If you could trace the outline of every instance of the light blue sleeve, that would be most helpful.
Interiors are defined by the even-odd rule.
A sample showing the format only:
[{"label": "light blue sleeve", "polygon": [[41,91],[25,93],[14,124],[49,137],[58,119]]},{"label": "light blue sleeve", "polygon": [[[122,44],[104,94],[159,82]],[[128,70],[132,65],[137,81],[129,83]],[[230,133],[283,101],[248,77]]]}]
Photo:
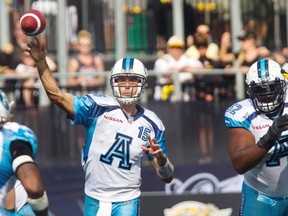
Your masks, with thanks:
[{"label": "light blue sleeve", "polygon": [[241,103],[235,103],[226,110],[224,118],[226,127],[231,128],[244,128],[248,130],[250,129],[252,119],[254,119],[257,115],[256,111],[249,106],[245,106],[245,104]]},{"label": "light blue sleeve", "polygon": [[33,156],[33,158],[35,158],[38,152],[38,141],[33,131],[27,127],[22,125],[19,125],[19,127],[14,127],[13,130],[7,130],[6,133],[5,140],[9,142],[9,147],[11,143],[16,140],[20,140],[28,143],[31,145]]},{"label": "light blue sleeve", "polygon": [[38,142],[34,133],[28,127],[20,125],[16,123],[10,123],[10,122],[5,124],[2,130],[2,146],[3,148],[0,157],[0,165],[2,169],[0,171],[0,187],[1,187],[6,184],[6,183],[14,174],[12,167],[12,162],[13,160],[12,155],[10,151],[10,147],[12,142],[18,140],[26,142],[30,144],[32,151],[32,155],[35,160],[38,150]]},{"label": "light blue sleeve", "polygon": [[88,96],[74,96],[74,119],[67,117],[69,118],[72,125],[76,125],[78,124],[82,125],[86,125],[93,120],[95,116],[93,118],[93,116],[97,110],[98,107],[94,100]]}]

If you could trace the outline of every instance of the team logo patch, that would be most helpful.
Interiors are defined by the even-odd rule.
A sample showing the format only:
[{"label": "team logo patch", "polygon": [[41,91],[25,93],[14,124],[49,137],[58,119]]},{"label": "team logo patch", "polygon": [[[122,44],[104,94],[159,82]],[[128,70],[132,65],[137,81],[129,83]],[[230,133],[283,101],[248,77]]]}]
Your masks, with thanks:
[{"label": "team logo patch", "polygon": [[180,203],[179,203],[170,208],[164,209],[164,216],[184,216],[188,215],[191,216],[210,215],[214,214],[212,215],[230,216],[232,212],[232,208],[222,209],[217,208],[215,205],[211,204],[205,204],[200,202],[192,201],[185,201]]}]

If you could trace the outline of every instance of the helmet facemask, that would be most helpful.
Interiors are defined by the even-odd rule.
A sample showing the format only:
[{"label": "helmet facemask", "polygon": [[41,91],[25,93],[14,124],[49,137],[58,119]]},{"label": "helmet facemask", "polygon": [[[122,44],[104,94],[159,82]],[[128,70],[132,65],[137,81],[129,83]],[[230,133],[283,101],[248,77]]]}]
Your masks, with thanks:
[{"label": "helmet facemask", "polygon": [[11,103],[5,94],[1,89],[0,91],[0,127],[2,127],[6,122],[11,120],[13,116],[12,110],[15,104],[14,101],[11,101]]},{"label": "helmet facemask", "polygon": [[251,99],[256,110],[257,110],[262,113],[267,114],[269,115],[278,113],[283,107],[284,103],[284,95],[286,91],[286,82],[277,78],[273,81],[270,81],[264,80],[259,83],[251,82],[248,86],[248,90],[247,92]]},{"label": "helmet facemask", "polygon": [[[119,74],[112,75],[110,80],[112,89],[113,91],[113,95],[122,103],[126,105],[129,105],[134,103],[138,101],[142,95],[146,86],[146,77],[143,76],[138,74],[132,73],[126,74],[128,73],[117,73]],[[124,94],[123,91],[124,88],[133,88],[130,90],[132,94]],[[121,79],[123,79],[128,78],[133,80],[131,83],[129,80],[129,86],[126,82],[121,81]],[[137,91],[135,91],[135,88],[137,88]]]}]

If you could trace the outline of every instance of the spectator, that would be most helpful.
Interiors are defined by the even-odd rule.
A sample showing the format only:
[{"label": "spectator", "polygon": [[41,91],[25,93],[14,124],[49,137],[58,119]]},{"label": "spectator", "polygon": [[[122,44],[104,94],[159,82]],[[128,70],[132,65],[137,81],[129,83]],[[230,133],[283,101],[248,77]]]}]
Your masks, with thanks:
[{"label": "spectator", "polygon": [[[197,26],[194,36],[195,37],[199,35],[203,36],[207,40],[208,44],[207,50],[207,54],[206,54],[208,58],[214,60],[214,61],[218,61],[219,59],[219,46],[215,43],[212,40],[212,38],[210,32],[210,28],[209,26],[205,24],[202,24]],[[193,43],[193,40],[190,35],[189,38],[189,44],[191,44],[186,51],[186,55],[192,58],[199,59],[200,55],[199,51],[197,49]]]},{"label": "spectator", "polygon": [[201,61],[204,66],[205,69],[219,68],[223,68],[223,64],[217,59],[216,61],[215,58],[211,58],[208,51],[209,43],[207,39],[207,38],[200,34],[198,35],[196,35],[194,39],[194,45],[197,50],[199,54],[199,55],[198,59]]},{"label": "spectator", "polygon": [[235,54],[233,53],[232,46],[232,40],[231,33],[227,31],[228,32],[224,32],[221,36],[220,50],[219,55],[219,59],[224,65],[225,68],[230,68],[232,67],[235,60]]},{"label": "spectator", "polygon": [[15,70],[14,70],[10,68],[9,68],[6,54],[7,50],[5,49],[11,49],[11,45],[8,45],[4,47],[5,48],[1,50],[0,55],[0,74],[14,74],[15,72]]},{"label": "spectator", "polygon": [[[13,35],[12,42],[8,44],[6,44],[1,54],[1,60],[0,65],[5,66],[5,70],[2,71],[3,73],[8,74],[16,74],[15,70],[17,66],[21,61],[21,56],[22,50],[25,46],[25,45],[28,41],[28,36],[27,36],[20,30],[19,25],[19,21],[13,25]],[[10,90],[14,90],[17,80],[7,80],[5,83],[5,87]]]},{"label": "spectator", "polygon": [[[193,80],[193,76],[191,72],[198,69],[203,69],[203,66],[199,60],[188,58],[188,56],[184,54],[184,47],[185,45],[182,39],[179,36],[175,35],[168,40],[167,45],[167,53],[160,57],[156,60],[154,66],[154,70],[157,74],[157,84],[155,88],[154,99],[156,100],[160,100],[164,101],[168,99],[172,96],[174,91],[173,80],[173,73],[180,73],[179,77],[181,84],[190,84]],[[183,101],[190,101],[189,89],[185,88],[183,91]]]},{"label": "spectator", "polygon": [[[225,80],[223,75],[205,75],[205,72],[195,76],[196,92],[197,98],[209,102],[213,101],[216,95],[218,100],[218,93],[220,89],[223,96],[228,91],[223,88],[227,86],[226,80]],[[194,41],[195,48],[197,49],[200,55],[199,57],[199,61],[204,65],[204,68],[208,70],[217,68],[219,69],[224,68],[224,66],[221,61],[209,58],[208,51],[208,43],[207,38],[199,34],[195,36]]]},{"label": "spectator", "polygon": [[77,56],[71,58],[68,64],[68,72],[75,75],[75,73],[82,72],[93,72],[96,76],[91,75],[87,75],[71,76],[68,77],[68,82],[69,86],[74,87],[91,87],[104,86],[105,84],[104,67],[104,62],[101,54],[94,55],[92,52],[92,41],[91,34],[85,30],[80,30],[77,36],[77,43],[76,48],[78,52]]},{"label": "spectator", "polygon": [[281,52],[281,53],[285,59],[288,59],[288,47],[282,47]]},{"label": "spectator", "polygon": [[237,57],[237,65],[239,65],[243,73],[247,73],[250,66],[256,61],[269,56],[270,52],[266,47],[261,47],[261,49],[260,50],[257,46],[256,39],[256,33],[244,31],[239,34],[237,38],[240,40],[241,45],[241,49]]},{"label": "spectator", "polygon": [[[272,52],[269,50],[264,46],[257,46],[256,35],[254,32],[243,31],[237,36],[238,40],[240,40],[241,47],[239,52],[235,54],[236,66],[240,68],[243,73],[246,74],[250,66],[256,61],[264,58],[274,60],[281,65],[285,63],[285,59],[282,55],[275,52]],[[221,50],[220,54],[221,54],[220,58],[223,62],[224,60],[230,58],[228,59],[232,58],[227,56],[231,56],[231,52],[229,50],[229,43],[231,43],[227,40],[222,41],[221,46],[223,46],[219,49]]]},{"label": "spectator", "polygon": [[[23,50],[21,54],[20,62],[17,66],[15,70],[18,75],[27,75],[27,76],[31,75],[31,78],[27,78],[23,79],[17,81],[16,86],[16,92],[15,96],[17,101],[20,102],[22,97],[23,99],[24,104],[27,108],[31,108],[36,106],[37,104],[35,100],[36,100],[38,93],[38,86],[36,82],[38,80],[33,76],[37,74],[37,68],[35,67],[35,63],[33,59],[31,57],[29,53]],[[52,71],[56,71],[56,64],[51,58],[47,56],[47,61]]]},{"label": "spectator", "polygon": [[20,75],[27,75],[27,76],[31,75],[32,77],[30,78],[24,79],[17,81],[16,86],[17,90],[16,93],[16,98],[20,98],[22,95],[24,103],[27,108],[31,108],[35,106],[34,95],[33,96],[35,86],[36,78],[33,77],[33,76],[37,74],[37,68],[35,67],[35,63],[33,59],[31,57],[28,52],[22,51],[21,55],[20,64],[17,65],[16,69],[16,73]]}]

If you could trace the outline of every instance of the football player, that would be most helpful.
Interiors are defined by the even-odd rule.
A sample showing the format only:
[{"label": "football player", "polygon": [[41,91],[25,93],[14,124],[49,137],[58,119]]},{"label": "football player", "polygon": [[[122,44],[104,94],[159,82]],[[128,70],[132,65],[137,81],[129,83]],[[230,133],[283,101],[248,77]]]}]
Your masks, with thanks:
[{"label": "football player", "polygon": [[147,84],[147,71],[142,62],[134,58],[122,58],[115,63],[111,71],[110,82],[113,93],[113,97],[96,93],[91,93],[84,96],[77,96],[61,91],[46,62],[46,49],[36,36],[33,41],[29,42],[27,50],[35,61],[41,81],[51,102],[57,105],[65,111],[73,124],[75,125],[79,124],[84,126],[86,130],[86,137],[82,151],[82,165],[85,172],[85,201],[84,216],[107,215],[118,216],[118,215],[133,216],[140,215],[139,204],[141,177],[141,164],[142,158],[146,153],[156,173],[160,179],[167,183],[171,182],[173,178],[174,167],[168,158],[165,142],[165,128],[162,122],[155,113],[137,104]]},{"label": "football player", "polygon": [[[48,198],[41,179],[38,167],[34,161],[38,150],[38,142],[36,137],[32,130],[25,126],[12,121],[13,118],[12,109],[14,102],[10,102],[4,92],[0,90],[0,150],[1,154],[0,159],[0,207],[9,206],[21,206],[21,210],[20,208],[16,210],[21,216],[20,212],[25,213],[24,209],[27,203],[28,203],[36,216],[47,216],[48,208]],[[17,203],[13,205],[6,203],[7,196],[8,192],[12,189],[17,178],[20,181],[24,188],[27,195],[23,204]],[[6,210],[3,207],[3,212]],[[12,211],[14,209],[7,209]]]},{"label": "football player", "polygon": [[288,99],[286,93],[286,81],[282,73],[281,66],[272,60],[261,59],[253,64],[246,75],[247,91],[249,98],[236,103],[227,109],[225,115],[225,121],[226,125],[229,129],[229,153],[233,166],[239,174],[244,174],[244,180],[242,190],[242,201],[239,215],[250,216],[258,215],[273,216],[288,215],[288,184],[287,186],[288,172],[287,160],[288,152]]}]

